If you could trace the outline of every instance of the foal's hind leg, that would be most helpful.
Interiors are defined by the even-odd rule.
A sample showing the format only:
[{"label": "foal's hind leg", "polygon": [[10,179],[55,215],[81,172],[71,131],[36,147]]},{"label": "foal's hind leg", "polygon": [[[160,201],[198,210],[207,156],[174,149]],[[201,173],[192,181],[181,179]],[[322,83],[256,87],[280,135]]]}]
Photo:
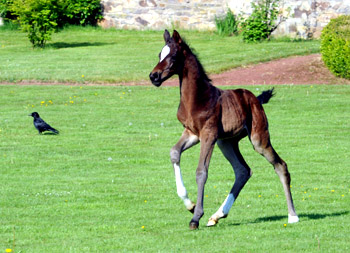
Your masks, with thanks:
[{"label": "foal's hind leg", "polygon": [[211,216],[206,226],[212,226],[216,225],[221,218],[226,218],[234,202],[237,198],[241,190],[244,186],[252,174],[251,170],[243,158],[239,150],[238,141],[232,139],[227,140],[218,140],[217,143],[220,149],[224,155],[226,159],[230,162],[234,170],[235,174],[235,182],[229,194],[225,200],[216,213]]},{"label": "foal's hind leg", "polygon": [[170,152],[170,156],[172,164],[173,164],[176,182],[177,192],[178,196],[182,199],[186,207],[189,211],[193,213],[195,208],[195,205],[188,197],[187,191],[184,185],[181,172],[180,163],[181,154],[182,152],[198,143],[199,141],[198,137],[186,129],[185,129],[180,139],[177,144],[173,146]]},{"label": "foal's hind leg", "polygon": [[280,180],[283,186],[287,202],[288,210],[288,223],[295,223],[299,221],[299,219],[295,211],[295,210],[291,193],[290,188],[291,177],[286,164],[279,156],[275,151],[270,143],[269,134],[267,130],[262,134],[252,133],[251,136],[251,141],[253,145],[255,150],[266,158],[274,167],[275,171],[279,177]]}]

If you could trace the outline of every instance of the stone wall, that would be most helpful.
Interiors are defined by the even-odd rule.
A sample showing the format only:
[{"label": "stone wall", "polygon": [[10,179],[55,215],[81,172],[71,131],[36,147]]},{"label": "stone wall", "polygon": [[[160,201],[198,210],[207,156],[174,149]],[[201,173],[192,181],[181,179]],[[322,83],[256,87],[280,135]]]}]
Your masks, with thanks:
[{"label": "stone wall", "polygon": [[[251,13],[251,0],[148,0],[101,0],[104,10],[104,19],[100,25],[104,27],[113,27],[125,29],[150,29],[155,30],[167,28],[178,28],[204,30],[216,30],[214,18],[217,16],[223,16],[229,8],[236,14],[241,13],[248,15]],[[343,14],[350,15],[350,0],[332,0],[328,1],[320,0],[284,0],[281,6],[281,12],[288,16],[287,20],[283,22],[275,32],[278,35],[288,35],[292,37],[319,37],[321,29],[333,18]]]}]

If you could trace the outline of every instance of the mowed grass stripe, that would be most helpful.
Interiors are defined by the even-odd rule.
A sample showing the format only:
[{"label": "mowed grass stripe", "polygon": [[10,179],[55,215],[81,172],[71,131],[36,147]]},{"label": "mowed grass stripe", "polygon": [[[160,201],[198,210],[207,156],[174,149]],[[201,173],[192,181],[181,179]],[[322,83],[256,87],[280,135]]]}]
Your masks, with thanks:
[{"label": "mowed grass stripe", "polygon": [[[48,42],[46,48],[33,50],[25,34],[5,27],[0,27],[0,51],[2,63],[0,67],[0,81],[12,82],[25,81],[59,82],[92,83],[111,83],[147,80],[149,73],[158,61],[158,55],[164,45],[163,36],[163,31],[129,31],[88,27],[68,27],[58,33],[52,35],[52,40]],[[270,42],[246,44],[242,42],[242,37],[222,37],[212,32],[181,31],[181,35],[186,38],[190,46],[194,48],[206,70],[210,73],[218,73],[231,68],[296,55],[302,55],[319,52],[319,41],[302,41],[274,40]]]},{"label": "mowed grass stripe", "polygon": [[[268,116],[272,142],[277,151],[288,164],[292,177],[292,192],[301,223],[291,225],[287,223],[287,209],[282,187],[270,164],[253,150],[247,138],[241,142],[242,153],[253,171],[253,175],[235,203],[227,219],[223,220],[214,228],[206,228],[205,224],[210,215],[217,210],[233,184],[234,174],[228,163],[216,147],[211,163],[205,193],[205,213],[198,231],[189,231],[188,226],[191,217],[176,194],[175,180],[169,158],[169,151],[181,135],[182,127],[176,118],[179,95],[178,87],[150,87],[17,86],[3,85],[0,89],[1,94],[0,141],[0,204],[0,251],[10,248],[17,252],[94,252],[143,251],[150,252],[189,251],[212,252],[253,251],[257,252],[306,251],[348,251],[349,205],[349,148],[350,124],[347,119],[349,90],[348,86],[276,86],[277,95],[264,107]],[[185,184],[192,200],[196,195],[195,171],[199,154],[199,145],[184,153],[181,162]],[[61,131],[60,135],[38,135],[28,114],[36,110],[49,124]],[[257,95],[269,86],[246,86]]]}]

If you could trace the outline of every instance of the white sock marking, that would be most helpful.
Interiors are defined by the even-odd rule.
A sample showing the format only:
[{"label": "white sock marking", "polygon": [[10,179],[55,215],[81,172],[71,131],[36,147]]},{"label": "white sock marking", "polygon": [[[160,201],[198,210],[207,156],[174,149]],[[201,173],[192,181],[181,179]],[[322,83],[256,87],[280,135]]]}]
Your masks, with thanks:
[{"label": "white sock marking", "polygon": [[184,185],[183,181],[180,167],[178,164],[174,163],[173,165],[174,167],[175,177],[176,181],[177,193],[179,197],[183,200],[185,205],[187,209],[191,209],[193,204],[192,205],[192,201],[188,198],[187,191]]},{"label": "white sock marking", "polygon": [[235,199],[232,193],[230,193],[226,198],[222,205],[220,207],[217,211],[217,212],[212,215],[210,219],[212,220],[211,223],[208,223],[208,227],[209,226],[215,225],[220,218],[227,216],[235,200]]},{"label": "white sock marking", "polygon": [[235,199],[232,193],[230,193],[227,197],[224,202],[220,208],[221,209],[222,209],[223,214],[226,215],[228,214],[235,200]]},{"label": "white sock marking", "polygon": [[295,223],[299,222],[299,220],[298,216],[295,216],[288,214],[288,223]]},{"label": "white sock marking", "polygon": [[167,45],[165,45],[162,50],[160,56],[160,61],[161,63],[170,52],[170,47]]}]

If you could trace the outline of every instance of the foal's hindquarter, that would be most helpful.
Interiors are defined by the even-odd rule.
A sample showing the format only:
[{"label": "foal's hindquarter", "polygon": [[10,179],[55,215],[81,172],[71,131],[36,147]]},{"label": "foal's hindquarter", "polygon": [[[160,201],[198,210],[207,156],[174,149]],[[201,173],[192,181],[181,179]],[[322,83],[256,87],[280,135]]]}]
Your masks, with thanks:
[{"label": "foal's hindquarter", "polygon": [[[250,92],[244,89],[232,90],[221,90],[215,87],[207,80],[203,80],[197,72],[192,73],[191,68],[195,68],[196,60],[190,56],[185,61],[183,74],[180,78],[181,97],[177,116],[185,129],[179,141],[171,150],[170,154],[174,169],[178,196],[183,200],[186,208],[194,214],[190,224],[191,229],[198,228],[200,218],[204,215],[203,206],[204,186],[208,176],[208,166],[216,142],[220,149],[233,168],[235,175],[235,182],[228,196],[218,210],[209,219],[207,226],[212,226],[218,223],[219,219],[227,217],[230,209],[242,189],[252,174],[251,170],[243,158],[239,150],[238,143],[242,138],[248,136],[255,150],[265,157],[273,166],[280,179],[286,195],[290,223],[297,222],[298,218],[294,208],[290,188],[290,176],[285,162],[280,158],[271,145],[268,129],[267,119],[260,101]],[[189,198],[181,176],[180,162],[181,152],[200,142],[200,157],[196,173],[196,180],[198,188],[196,205]]]}]

